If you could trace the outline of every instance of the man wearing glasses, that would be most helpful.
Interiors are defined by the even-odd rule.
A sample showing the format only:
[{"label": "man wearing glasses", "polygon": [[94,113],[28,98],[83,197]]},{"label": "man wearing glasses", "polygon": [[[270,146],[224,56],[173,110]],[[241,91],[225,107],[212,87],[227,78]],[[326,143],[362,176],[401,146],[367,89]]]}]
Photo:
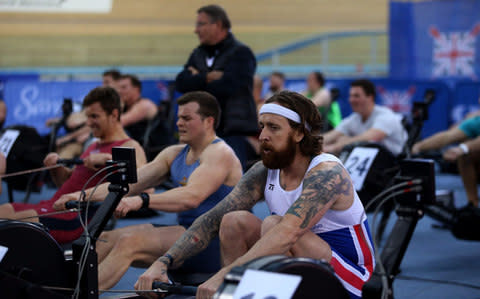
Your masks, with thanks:
[{"label": "man wearing glasses", "polygon": [[247,140],[246,136],[257,134],[258,130],[256,108],[253,97],[253,78],[256,67],[256,59],[250,48],[236,40],[234,36],[230,31],[231,23],[224,9],[217,5],[206,5],[197,10],[197,17],[195,29],[200,45],[194,49],[183,69],[176,79],[176,89],[183,93],[193,91],[207,91],[216,97],[220,104],[222,113],[219,127],[217,131],[220,137],[232,147],[245,169]]}]

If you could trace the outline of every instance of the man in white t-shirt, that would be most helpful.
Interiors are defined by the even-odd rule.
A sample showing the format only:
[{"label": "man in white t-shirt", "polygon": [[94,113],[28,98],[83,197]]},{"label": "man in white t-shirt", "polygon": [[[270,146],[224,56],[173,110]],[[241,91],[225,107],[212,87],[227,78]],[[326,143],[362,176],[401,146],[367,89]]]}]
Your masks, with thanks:
[{"label": "man in white t-shirt", "polygon": [[394,112],[389,108],[376,105],[375,100],[376,93],[374,84],[368,80],[361,79],[351,83],[349,101],[353,111],[351,115],[346,118],[333,130],[324,135],[324,151],[337,154],[347,145],[355,142],[364,141],[376,142],[384,146],[396,156],[401,153],[408,136],[402,124],[402,116]]}]

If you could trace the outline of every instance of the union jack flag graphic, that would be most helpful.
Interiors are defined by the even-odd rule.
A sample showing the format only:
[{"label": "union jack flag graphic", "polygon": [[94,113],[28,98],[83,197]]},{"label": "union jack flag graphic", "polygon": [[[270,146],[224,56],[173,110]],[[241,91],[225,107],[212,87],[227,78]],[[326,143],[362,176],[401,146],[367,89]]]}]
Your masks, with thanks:
[{"label": "union jack flag graphic", "polygon": [[452,76],[465,76],[473,78],[476,78],[474,67],[475,55],[475,44],[477,35],[480,33],[480,23],[477,23],[469,32],[448,32],[450,33],[441,32],[434,26],[430,27],[429,32],[432,37],[434,42],[433,53],[433,66],[432,73],[433,77]]},{"label": "union jack flag graphic", "polygon": [[416,90],[416,86],[411,86],[406,90],[388,90],[381,86],[378,86],[377,89],[381,99],[383,105],[388,107],[394,111],[402,114],[406,114],[410,113],[411,109],[412,98]]}]

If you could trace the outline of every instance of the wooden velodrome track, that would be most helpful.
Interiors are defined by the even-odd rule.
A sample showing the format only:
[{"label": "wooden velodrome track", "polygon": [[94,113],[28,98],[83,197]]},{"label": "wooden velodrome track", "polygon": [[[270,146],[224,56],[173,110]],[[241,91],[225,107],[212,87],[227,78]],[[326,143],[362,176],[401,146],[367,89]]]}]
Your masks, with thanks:
[{"label": "wooden velodrome track", "polygon": [[[184,0],[173,1],[155,0],[113,0],[112,12],[107,14],[78,14],[0,13],[0,67],[68,66],[121,65],[181,65],[191,50],[197,43],[193,30],[197,8],[212,2]],[[300,0],[294,1],[280,0],[257,1],[253,0],[233,1],[218,1],[228,12],[233,25],[233,30],[239,39],[250,45],[255,52],[261,51],[317,33],[337,31],[371,29],[386,29],[388,14],[388,0],[362,0],[361,3],[355,0]],[[355,55],[354,48],[351,55]]]}]

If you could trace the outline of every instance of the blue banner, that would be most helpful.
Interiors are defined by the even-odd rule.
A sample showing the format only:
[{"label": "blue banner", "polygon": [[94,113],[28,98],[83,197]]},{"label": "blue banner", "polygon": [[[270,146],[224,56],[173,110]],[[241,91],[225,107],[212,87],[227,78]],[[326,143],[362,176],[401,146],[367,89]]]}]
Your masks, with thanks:
[{"label": "blue banner", "polygon": [[169,89],[170,81],[164,80],[142,80],[142,97],[150,99],[157,104],[164,100],[170,99]]},{"label": "blue banner", "polygon": [[433,82],[427,81],[405,80],[398,80],[383,79],[379,80],[373,80],[376,86],[377,96],[377,103],[389,107],[393,110],[406,116],[410,116],[413,102],[423,102],[425,93],[429,88],[435,92],[435,99],[428,109],[429,117],[425,122],[421,135],[422,138],[425,138],[436,133],[447,129],[449,125],[449,117],[448,112],[450,109],[450,91],[447,85],[439,81]]},{"label": "blue banner", "polygon": [[[71,98],[76,105],[80,108],[84,97],[91,89],[101,85],[101,81],[77,81],[55,82],[40,82],[36,80],[9,80],[3,84],[4,90],[4,97],[7,107],[7,116],[5,126],[16,124],[25,124],[36,128],[40,134],[46,134],[50,132],[50,128],[45,126],[46,120],[53,117],[60,117],[62,113],[61,108],[64,98]],[[142,82],[142,96],[151,99],[157,104],[161,101],[169,98],[168,86],[169,82],[164,80],[146,80]]]},{"label": "blue banner", "polygon": [[16,81],[10,80],[5,83],[4,93],[7,110],[7,114],[5,126],[17,124],[25,124],[36,128],[40,134],[46,134],[50,132],[50,128],[45,125],[46,120],[53,117],[60,117],[62,114],[61,108],[64,98],[71,98],[74,103],[81,104],[85,95],[92,89],[100,84],[98,81],[60,82],[17,81]]},{"label": "blue banner", "polygon": [[428,79],[449,78],[479,80],[480,74],[480,1],[476,0],[410,1],[390,1],[390,22],[389,26],[390,54],[390,74],[391,78]]}]

